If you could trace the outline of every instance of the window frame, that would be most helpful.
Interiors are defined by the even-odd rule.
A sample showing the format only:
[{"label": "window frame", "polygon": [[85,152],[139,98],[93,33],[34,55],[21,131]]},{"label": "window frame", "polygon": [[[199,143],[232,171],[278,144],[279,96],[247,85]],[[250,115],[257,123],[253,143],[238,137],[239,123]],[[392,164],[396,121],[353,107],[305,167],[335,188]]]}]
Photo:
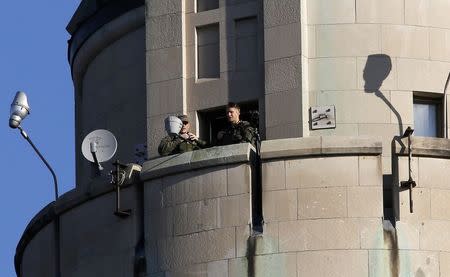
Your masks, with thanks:
[{"label": "window frame", "polygon": [[207,12],[208,11],[218,9],[220,8],[220,0],[215,0],[217,1],[217,5],[213,5],[215,6],[212,8],[207,9],[199,10],[199,2],[203,0],[195,0],[195,13]]},{"label": "window frame", "polygon": [[[212,145],[216,145],[217,141],[216,142],[217,132],[219,131],[227,125],[226,110],[226,105],[197,111],[197,120],[198,124],[197,133],[201,139],[206,141]],[[240,102],[239,105],[241,109],[241,114],[240,119],[245,121],[249,121],[253,125],[249,117],[249,111],[258,111],[261,116],[260,107],[257,100],[250,100],[252,101]],[[264,137],[261,131],[261,118],[259,118],[258,127],[261,137]]]},{"label": "window frame", "polygon": [[436,105],[436,138],[444,138],[445,123],[444,116],[444,94],[416,91],[413,94],[413,122],[414,120],[414,104]]},{"label": "window frame", "polygon": [[[221,71],[220,73],[221,60],[220,31],[220,24],[219,22],[216,22],[208,24],[205,25],[195,26],[195,78],[196,82],[200,82],[206,80],[215,80],[220,79]],[[200,65],[199,61],[201,57],[200,58],[199,48],[204,46],[217,44],[215,43],[201,44],[200,46],[199,41],[199,31],[202,29],[212,28],[210,27],[217,27],[217,35],[218,39],[217,43],[218,51],[218,55],[217,64],[218,74],[213,77],[201,77],[200,70]]]}]

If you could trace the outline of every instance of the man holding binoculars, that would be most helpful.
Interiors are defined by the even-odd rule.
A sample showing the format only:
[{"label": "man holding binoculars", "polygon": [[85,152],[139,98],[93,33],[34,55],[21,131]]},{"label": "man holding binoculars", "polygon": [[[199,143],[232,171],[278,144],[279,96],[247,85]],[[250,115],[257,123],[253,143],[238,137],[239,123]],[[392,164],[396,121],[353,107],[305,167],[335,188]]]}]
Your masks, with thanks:
[{"label": "man holding binoculars", "polygon": [[182,153],[195,150],[201,149],[205,147],[207,143],[205,141],[201,140],[193,133],[189,132],[190,127],[189,118],[185,115],[181,115],[179,116],[169,116],[165,121],[166,131],[168,132],[168,136],[167,136],[162,139],[158,148],[158,151],[161,156],[165,156],[169,155]]}]

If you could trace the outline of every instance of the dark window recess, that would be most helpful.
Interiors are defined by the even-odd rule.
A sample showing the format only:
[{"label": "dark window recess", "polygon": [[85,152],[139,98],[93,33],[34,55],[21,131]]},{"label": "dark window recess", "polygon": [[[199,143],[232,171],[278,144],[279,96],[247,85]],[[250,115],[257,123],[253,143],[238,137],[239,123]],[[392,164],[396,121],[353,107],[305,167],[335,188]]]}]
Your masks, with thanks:
[{"label": "dark window recess", "polygon": [[205,78],[220,78],[220,48],[219,44],[220,40],[219,33],[219,23],[209,25],[205,26],[197,27],[197,75],[198,79]]},{"label": "dark window recess", "polygon": [[236,52],[236,71],[256,71],[258,63],[257,30],[257,17],[249,17],[235,20],[235,30],[236,38],[235,42]]},{"label": "dark window recess", "polygon": [[433,137],[443,137],[443,99],[442,95],[438,94],[430,93],[414,93],[413,102],[414,126],[414,136]]},{"label": "dark window recess", "polygon": [[[226,106],[200,111],[198,111],[199,129],[200,138],[214,145],[216,144],[217,134],[219,131],[226,127],[227,123],[226,112]],[[250,122],[254,127],[258,127],[258,118],[254,112],[258,110],[258,103],[255,101],[251,101],[253,102],[240,103],[241,111],[240,119]]]},{"label": "dark window recess", "polygon": [[210,10],[219,8],[219,0],[197,0],[197,12],[201,12]]}]

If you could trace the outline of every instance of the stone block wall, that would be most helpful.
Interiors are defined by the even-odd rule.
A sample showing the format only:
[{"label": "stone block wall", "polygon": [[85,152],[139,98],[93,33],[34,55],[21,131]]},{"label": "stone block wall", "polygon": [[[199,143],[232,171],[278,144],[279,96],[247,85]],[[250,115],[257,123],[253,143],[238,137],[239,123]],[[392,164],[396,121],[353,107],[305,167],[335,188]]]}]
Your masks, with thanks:
[{"label": "stone block wall", "polygon": [[136,186],[121,190],[121,209],[131,209],[132,215],[125,218],[120,218],[114,214],[116,207],[116,196],[114,191],[87,202],[64,213],[60,218],[60,244],[61,254],[60,263],[62,276],[115,276],[126,275],[134,270],[134,263],[135,249],[139,240],[141,212],[138,207],[138,190]]},{"label": "stone block wall", "polygon": [[369,139],[343,138],[333,140],[317,138],[266,141],[262,145],[262,212],[264,216],[264,232],[259,236],[251,232],[251,185],[256,185],[249,179],[251,166],[247,164],[220,166],[160,177],[146,182],[146,199],[151,198],[146,209],[146,215],[148,268],[153,276],[160,276],[164,273],[177,276],[216,276],[213,270],[220,269],[221,276],[330,276],[337,272],[350,276],[369,276],[369,271],[377,266],[369,264],[369,256],[377,256],[375,249],[390,249],[389,232],[383,229],[383,200],[381,142]]},{"label": "stone block wall", "polygon": [[[448,207],[450,192],[446,173],[450,163],[450,145],[446,139],[413,138],[412,178],[418,183],[413,190],[414,213],[409,213],[409,191],[398,189],[397,218],[393,222],[385,219],[383,213],[384,204],[382,162],[382,142],[376,139],[359,137],[331,137],[327,136],[266,141],[262,145],[262,211],[264,218],[263,232],[259,234],[252,231],[254,171],[254,151],[249,144],[243,144],[218,147],[151,160],[145,163],[140,176],[143,183],[136,183],[123,190],[122,208],[132,208],[132,216],[120,219],[113,214],[115,200],[109,184],[98,184],[88,193],[79,189],[63,195],[56,204],[46,208],[33,219],[19,244],[16,265],[22,276],[55,276],[56,214],[59,219],[60,270],[63,276],[131,276],[136,272],[150,276],[351,276],[359,277],[396,276],[434,276],[444,277],[450,274],[450,245],[448,241],[450,226]],[[395,144],[393,157],[397,159],[393,186],[399,187],[399,182],[407,179],[409,169],[405,149],[405,141]]]},{"label": "stone block wall", "polygon": [[[75,129],[76,177],[77,187],[85,188],[98,176],[95,166],[84,158],[81,151],[82,142],[86,135],[97,129],[106,129],[110,131],[116,136],[118,143],[117,154],[113,157],[122,161],[135,162],[135,145],[146,143],[146,119],[145,50],[145,24],[144,7],[142,6],[117,16],[95,30],[89,30],[90,25],[79,27],[80,31],[75,33],[72,37],[72,45],[79,47],[75,50],[69,49],[73,52],[72,73],[75,90],[74,94],[75,102]],[[105,172],[112,170],[112,165],[105,163]],[[86,32],[94,32],[84,40],[80,41]]]},{"label": "stone block wall", "polygon": [[25,231],[17,250],[16,257],[16,270],[19,276],[129,276],[134,272],[136,251],[142,232],[139,187],[135,186],[122,189],[121,196],[121,208],[126,209],[131,209],[131,215],[125,218],[121,218],[115,215],[116,205],[115,193],[111,191],[112,185],[98,183],[96,187],[87,194],[78,188],[61,196],[57,202],[48,206],[34,218]]},{"label": "stone block wall", "polygon": [[172,1],[148,0],[146,3],[145,30],[146,90],[147,95],[146,100],[147,105],[146,116],[147,122],[146,127],[148,148],[151,156],[156,156],[159,142],[165,134],[164,125],[164,119],[169,114],[183,114],[185,105],[184,70],[184,51],[183,42],[184,6],[181,2],[191,2],[178,0]]},{"label": "stone block wall", "polygon": [[264,55],[265,83],[264,96],[265,94],[265,103],[266,139],[272,139],[298,137],[304,136],[303,129],[303,106],[304,102],[303,98],[302,79],[303,74],[301,52],[302,54],[301,39],[301,1],[293,0],[265,0],[263,8],[264,14]]},{"label": "stone block wall", "polygon": [[[442,95],[450,68],[450,61],[447,54],[450,46],[448,41],[449,21],[441,12],[450,7],[448,2],[436,0],[414,1],[396,0],[392,1],[346,0],[333,3],[323,0],[302,1],[302,54],[304,99],[308,99],[308,105],[304,106],[304,113],[309,106],[336,105],[337,122],[336,129],[313,131],[309,131],[310,136],[334,135],[355,136],[371,135],[383,137],[383,173],[391,174],[390,155],[390,144],[394,136],[401,135],[408,125],[414,128],[413,95],[419,92],[433,93]],[[308,122],[306,117],[303,121],[306,127]]]},{"label": "stone block wall", "polygon": [[19,269],[16,268],[17,275],[24,276],[57,276],[55,265],[56,258],[55,251],[55,224],[51,223],[44,227],[40,231],[27,246],[24,252],[23,251],[22,263]]},{"label": "stone block wall", "polygon": [[[322,137],[272,141],[263,142],[262,148],[263,166],[263,211],[265,222],[265,231],[262,240],[269,238],[275,242],[270,252],[292,257],[287,268],[293,269],[282,276],[445,276],[449,273],[446,264],[448,259],[446,238],[448,226],[446,188],[445,172],[448,165],[447,140],[441,139],[413,138],[413,149],[412,176],[419,185],[413,189],[414,213],[409,213],[409,195],[407,190],[400,191],[398,207],[400,216],[394,223],[384,218],[383,211],[386,194],[383,195],[383,182],[381,141],[370,143],[370,140],[362,141],[354,138]],[[399,160],[393,170],[399,174],[392,186],[399,186],[399,181],[408,180],[408,167],[405,149],[406,139],[403,139],[403,144],[397,144],[394,154]]]},{"label": "stone block wall", "polygon": [[[381,145],[374,142],[366,143],[367,150],[359,153],[353,149],[359,143],[350,143],[345,151],[345,144],[335,143],[332,150],[327,145],[326,141],[310,138],[308,139],[280,140],[279,145],[267,143],[262,145],[263,167],[263,211],[266,229],[262,240],[269,238],[275,241],[274,246],[268,254],[275,254],[290,257],[289,264],[291,271],[282,276],[369,276],[369,256],[376,243],[383,245],[382,230],[383,204],[381,154]],[[306,147],[302,154],[295,154],[283,151],[287,144],[298,149],[305,143],[309,145],[316,144],[315,148]],[[336,152],[331,156],[324,154],[328,150]],[[271,276],[263,274],[259,276]]]},{"label": "stone block wall", "polygon": [[[401,276],[405,275],[446,276],[446,250],[446,195],[442,188],[427,193],[420,185],[414,190],[416,212],[410,216],[407,191],[400,191],[400,220],[395,222],[384,219],[384,203],[381,141],[367,138],[345,137],[316,137],[267,141],[262,143],[262,210],[264,217],[264,233],[259,236],[252,235],[248,223],[251,219],[249,212],[248,190],[238,189],[242,193],[230,195],[230,176],[244,176],[248,166],[223,167],[180,174],[147,182],[149,197],[154,197],[153,203],[158,203],[153,209],[147,210],[147,227],[154,221],[156,230],[148,238],[157,238],[155,242],[150,242],[146,252],[153,255],[151,267],[171,275],[214,276],[219,273],[211,270],[220,270],[220,276],[356,276]],[[423,162],[424,178],[435,178],[430,182],[441,183],[445,177],[441,173],[446,165],[446,160],[430,156],[430,150],[421,151],[423,157],[413,157],[413,178],[420,174],[419,162]],[[224,212],[221,207],[222,200],[232,203],[226,213],[234,218],[234,233],[230,226],[221,224]],[[405,157],[399,157],[399,180],[406,177]],[[204,178],[212,180],[209,186],[215,187],[216,195],[209,195],[209,190],[201,189]],[[155,272],[150,276],[162,276],[162,272]],[[430,148],[445,149],[443,144]],[[185,199],[177,204],[177,199]],[[436,239],[442,231],[441,239]],[[421,145],[427,145],[422,139]]]},{"label": "stone block wall", "polygon": [[[150,276],[160,276],[164,274],[174,276],[229,276],[228,271],[237,271],[238,260],[247,255],[247,242],[251,226],[251,197],[250,192],[252,177],[252,169],[248,144],[242,144],[235,152],[241,152],[241,159],[238,155],[230,156],[231,160],[224,163],[229,151],[223,149],[219,152],[213,148],[199,151],[200,156],[194,157],[188,153],[180,154],[177,161],[169,161],[168,168],[164,168],[165,158],[156,159],[144,167],[144,178],[150,178],[144,184],[144,194],[146,201],[144,207],[146,238],[147,272]],[[204,163],[197,163],[198,167],[187,171],[183,164],[188,163],[195,167],[195,161],[199,162],[199,157],[203,157]],[[236,260],[236,265],[229,264],[229,260]],[[219,155],[210,156],[209,151]],[[228,149],[237,148],[228,145]]]},{"label": "stone block wall", "polygon": [[[262,1],[258,0],[234,1],[219,1],[217,8],[197,12],[195,0],[184,1],[180,0],[163,1],[159,0],[146,0],[146,42],[147,128],[149,156],[157,157],[157,148],[161,138],[165,136],[164,125],[164,120],[168,115],[179,114],[187,114],[190,119],[192,131],[198,134],[200,129],[198,125],[198,112],[225,106],[229,101],[238,102],[259,101],[260,111],[264,114],[263,78],[263,30]],[[199,47],[204,41],[203,36],[199,36],[198,31],[203,28],[214,26],[215,33],[211,36],[215,39],[209,42],[211,35],[206,36],[206,43],[218,44],[217,61],[199,58]],[[213,78],[202,78],[198,76],[199,66],[214,67],[214,72],[219,74]],[[204,52],[217,50],[209,48]]]},{"label": "stone block wall", "polygon": [[[141,181],[124,190],[124,204],[136,211],[130,218],[120,219],[114,216],[114,195],[105,180],[94,180],[90,165],[77,153],[77,190],[65,195],[34,218],[19,244],[16,267],[22,275],[56,276],[55,258],[60,252],[58,268],[66,276],[130,276],[136,271],[149,276],[323,276],[445,276],[450,275],[450,246],[447,241],[449,226],[447,171],[450,145],[444,140],[414,139],[412,173],[418,185],[413,189],[414,213],[409,213],[409,191],[399,189],[399,182],[407,179],[408,167],[404,149],[390,147],[393,139],[414,123],[413,104],[414,92],[441,94],[450,68],[450,37],[449,2],[440,0],[340,0],[218,0],[218,8],[197,13],[194,0],[147,0],[144,7],[135,8],[101,25],[80,44],[70,60],[75,87],[77,150],[87,132],[99,128],[109,129],[119,137],[119,151],[116,157],[126,161],[132,160],[133,145],[147,140],[150,156],[156,156],[157,143],[164,134],[162,121],[168,114],[187,113],[198,132],[197,112],[224,105],[229,101],[259,101],[262,130],[267,139],[299,137],[305,138],[264,141],[262,145],[262,211],[265,221],[263,235],[252,232],[252,188],[255,184],[254,153],[249,145],[219,147],[151,160],[144,164]],[[219,26],[219,78],[197,78],[197,29],[213,24]],[[337,129],[309,131],[309,106],[336,105]],[[386,207],[391,201],[397,218],[384,218]],[[257,65],[249,70],[248,66],[256,57]]]},{"label": "stone block wall", "polygon": [[[446,148],[448,141],[443,139],[431,139],[416,137],[412,141],[413,157],[411,163],[411,175],[417,186],[412,189],[413,213],[410,212],[410,197],[408,189],[399,189],[398,215],[397,230],[405,232],[405,240],[399,244],[404,251],[400,251],[399,256],[405,263],[416,264],[417,272],[424,272],[426,276],[445,276],[449,274],[448,261],[448,254],[450,245],[447,239],[450,228],[449,223],[450,216],[448,211],[450,196],[449,192],[450,184],[446,173],[450,165],[447,151],[437,150]],[[407,153],[406,147],[408,142],[403,138],[403,147],[397,144],[395,149],[398,155],[398,182],[405,181],[409,179],[409,167]]]}]

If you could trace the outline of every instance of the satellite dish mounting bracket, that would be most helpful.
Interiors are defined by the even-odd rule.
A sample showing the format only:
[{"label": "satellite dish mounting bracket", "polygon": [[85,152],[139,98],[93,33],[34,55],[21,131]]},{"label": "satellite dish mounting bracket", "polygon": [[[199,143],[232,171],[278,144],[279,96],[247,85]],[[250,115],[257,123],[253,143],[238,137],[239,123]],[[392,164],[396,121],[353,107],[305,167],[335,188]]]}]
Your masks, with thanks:
[{"label": "satellite dish mounting bracket", "polygon": [[115,215],[122,218],[125,218],[131,215],[131,209],[122,210],[121,207],[120,189],[126,178],[126,169],[128,166],[119,162],[119,160],[115,160],[117,161],[112,164],[115,166],[116,170],[112,172],[111,173],[112,179],[112,183],[113,183],[115,187],[116,197],[116,208],[114,214]]},{"label": "satellite dish mounting bracket", "polygon": [[98,160],[97,155],[97,142],[93,141],[91,141],[90,144],[90,151],[93,157],[94,162],[97,166],[99,171],[102,171],[103,169],[103,168]]}]

